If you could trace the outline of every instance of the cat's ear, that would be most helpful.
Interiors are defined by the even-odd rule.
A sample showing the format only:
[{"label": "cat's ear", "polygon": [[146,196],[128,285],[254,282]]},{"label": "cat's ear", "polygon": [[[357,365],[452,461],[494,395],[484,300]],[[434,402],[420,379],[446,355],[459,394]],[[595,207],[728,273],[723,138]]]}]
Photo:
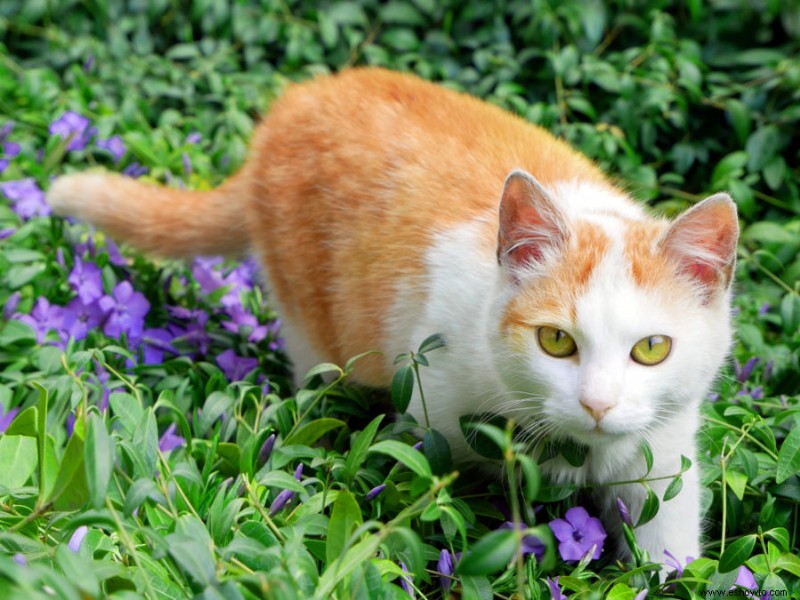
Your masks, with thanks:
[{"label": "cat's ear", "polygon": [[726,289],[731,281],[735,264],[736,252],[739,230],[736,206],[728,194],[719,193],[705,199],[684,213],[672,223],[661,243],[663,249],[672,260],[676,262],[681,273],[689,276],[698,286],[704,300],[708,300],[715,292]]},{"label": "cat's ear", "polygon": [[502,266],[520,267],[540,261],[547,250],[562,245],[568,237],[568,231],[565,222],[548,193],[534,177],[522,170],[513,170],[506,179],[500,204],[497,255],[498,261]]}]

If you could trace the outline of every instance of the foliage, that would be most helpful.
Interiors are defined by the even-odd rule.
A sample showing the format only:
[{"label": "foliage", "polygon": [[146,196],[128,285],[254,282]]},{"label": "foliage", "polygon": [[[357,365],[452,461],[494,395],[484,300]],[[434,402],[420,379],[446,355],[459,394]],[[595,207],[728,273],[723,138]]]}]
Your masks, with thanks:
[{"label": "foliage", "polygon": [[[495,3],[416,0],[341,2],[174,0],[130,1],[10,0],[0,4],[0,190],[0,304],[5,307],[0,334],[0,493],[0,588],[2,597],[396,597],[499,596],[558,597],[562,592],[584,598],[696,597],[740,583],[800,595],[798,390],[800,386],[800,7],[796,1],[536,0]],[[367,392],[347,385],[348,366],[321,365],[300,389],[291,389],[275,316],[263,300],[249,264],[151,262],[77,224],[50,218],[40,196],[51,176],[96,165],[202,190],[216,184],[243,162],[254,121],[289,81],[362,63],[408,70],[487,99],[557,132],[606,167],[659,212],[672,214],[709,192],[729,190],[739,206],[743,228],[737,277],[735,362],[704,409],[701,458],[709,532],[704,558],[677,557],[667,584],[626,529],[634,560],[620,565],[606,555],[567,562],[548,526],[585,502],[573,489],[550,486],[513,441],[513,424],[463,423],[476,447],[505,461],[509,484],[466,481],[457,475],[439,433],[379,414]],[[436,359],[436,338],[401,357],[391,395],[402,413],[414,385],[424,390],[425,366]],[[646,514],[681,490],[678,472],[665,498],[647,497]],[[568,460],[581,462],[580,448],[559,448]],[[414,431],[425,433],[420,451],[414,448]]]}]

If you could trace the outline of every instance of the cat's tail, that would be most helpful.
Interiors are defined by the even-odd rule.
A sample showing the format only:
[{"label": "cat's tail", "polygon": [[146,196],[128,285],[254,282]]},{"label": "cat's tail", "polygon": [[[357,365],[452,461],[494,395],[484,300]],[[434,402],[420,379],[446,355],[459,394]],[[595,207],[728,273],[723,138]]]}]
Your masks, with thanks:
[{"label": "cat's tail", "polygon": [[244,253],[249,247],[248,219],[247,214],[250,191],[246,174],[241,171],[218,188],[208,191],[188,191],[150,184],[116,174],[93,172],[66,175],[55,180],[47,194],[47,200],[56,214],[75,217],[92,223],[111,235],[115,240],[129,243],[141,250],[164,257],[182,258],[197,255],[235,255]]}]

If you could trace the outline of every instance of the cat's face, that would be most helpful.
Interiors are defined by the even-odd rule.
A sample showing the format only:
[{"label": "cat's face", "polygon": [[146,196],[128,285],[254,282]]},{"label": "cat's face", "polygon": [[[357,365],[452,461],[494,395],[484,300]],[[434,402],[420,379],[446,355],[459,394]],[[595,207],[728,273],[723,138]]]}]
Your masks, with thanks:
[{"label": "cat's face", "polygon": [[[669,422],[669,417],[702,398],[726,355],[730,345],[728,281],[736,234],[735,212],[713,200],[707,208],[673,224],[649,220],[641,224],[611,215],[576,219],[555,215],[556,223],[531,224],[531,215],[527,213],[523,239],[501,230],[499,255],[507,276],[505,295],[501,298],[494,352],[497,368],[511,394],[495,408],[520,424],[530,442],[542,437],[569,438],[593,447],[626,436],[646,437],[648,431]],[[725,253],[717,263],[711,262],[710,252]],[[512,240],[503,252],[503,239]],[[720,243],[707,243],[715,236]],[[693,220],[711,227],[699,227]]]},{"label": "cat's face", "polygon": [[[631,434],[644,435],[651,429],[668,422],[670,416],[701,397],[724,359],[730,344],[729,320],[725,301],[703,306],[694,299],[689,291],[676,303],[676,290],[642,289],[611,264],[598,267],[584,293],[543,316],[532,303],[538,294],[523,289],[509,302],[507,310],[515,315],[498,337],[497,366],[508,388],[518,393],[507,398],[505,409],[533,438],[542,435],[568,437],[591,446]],[[536,281],[527,284],[535,289]]]}]

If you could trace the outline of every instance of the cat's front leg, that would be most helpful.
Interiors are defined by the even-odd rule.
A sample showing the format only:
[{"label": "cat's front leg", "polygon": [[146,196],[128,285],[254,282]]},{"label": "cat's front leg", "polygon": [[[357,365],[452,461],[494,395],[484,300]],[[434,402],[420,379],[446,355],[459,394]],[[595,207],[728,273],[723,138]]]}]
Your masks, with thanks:
[{"label": "cat's front leg", "polygon": [[[670,552],[682,565],[687,561],[687,557],[696,558],[700,556],[701,521],[698,467],[694,463],[682,476],[683,486],[677,496],[665,502],[663,500],[664,492],[672,480],[670,476],[678,473],[680,468],[680,454],[669,460],[656,460],[656,464],[648,478],[666,477],[666,478],[647,482],[659,498],[660,504],[656,516],[650,521],[635,529],[637,541],[640,547],[647,551],[652,561],[663,563],[667,556],[664,551]],[[632,516],[634,524],[638,521],[645,501],[646,489],[640,484],[630,484],[623,486],[615,486],[610,490],[627,505]]]}]

